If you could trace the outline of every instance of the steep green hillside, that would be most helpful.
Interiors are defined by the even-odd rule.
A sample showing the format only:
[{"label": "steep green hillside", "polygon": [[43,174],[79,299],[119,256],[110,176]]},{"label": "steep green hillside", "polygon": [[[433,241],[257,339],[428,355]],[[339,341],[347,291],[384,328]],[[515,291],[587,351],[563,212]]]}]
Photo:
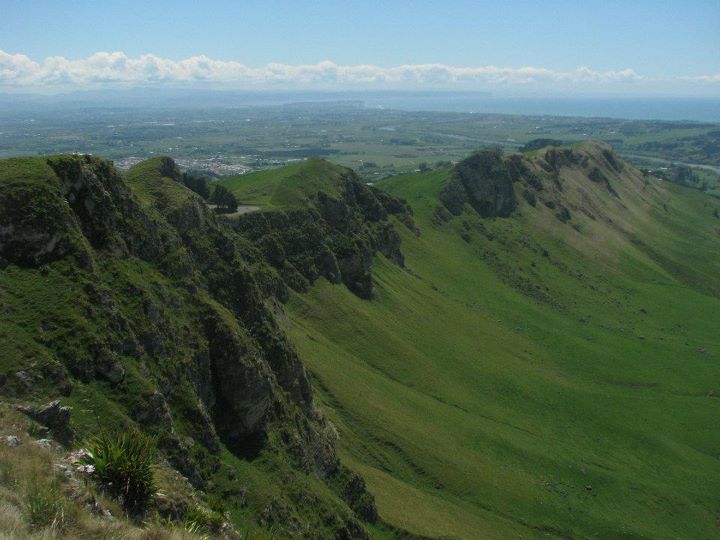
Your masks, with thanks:
[{"label": "steep green hillside", "polygon": [[[0,161],[0,466],[0,535],[181,537],[195,515],[208,515],[217,528],[202,533],[231,536],[233,528],[251,538],[711,538],[717,536],[720,507],[720,332],[720,200],[641,174],[600,143],[506,155],[483,149],[449,169],[394,177],[379,187],[366,185],[354,172],[319,160],[221,181],[242,201],[262,210],[228,219],[216,217],[200,197],[182,186],[173,160],[155,157],[120,175],[109,162],[84,155]],[[161,454],[156,471],[163,493],[144,514],[113,522],[103,512],[120,513],[119,505],[65,469],[69,450],[103,429],[151,434]],[[70,424],[48,419],[45,410],[61,412]],[[37,450],[40,436],[58,440]]]},{"label": "steep green hillside", "polygon": [[716,428],[720,405],[720,227],[719,200],[645,176],[620,160],[604,145],[588,144],[573,148],[544,149],[525,156],[502,157],[488,150],[472,157],[454,169],[395,177],[381,187],[409,201],[421,235],[399,225],[405,269],[377,256],[372,271],[377,296],[369,302],[321,279],[307,294],[291,294],[289,331],[321,397],[322,408],[337,427],[342,458],[365,477],[383,519],[421,535],[466,538],[710,538],[718,535],[717,515],[720,508],[720,434]]},{"label": "steep green hillside", "polygon": [[[83,445],[93,434],[141,431],[152,436],[161,456],[156,473],[159,479],[181,477],[182,482],[160,482],[161,496],[136,519],[135,530],[149,519],[180,527],[192,516],[208,514],[231,538],[234,529],[261,537],[299,535],[314,538],[367,538],[367,527],[388,535],[393,532],[377,521],[374,501],[359,477],[340,463],[335,450],[335,430],[316,408],[305,368],[278,323],[288,291],[281,275],[263,261],[263,253],[246,238],[219,222],[201,199],[177,181],[180,175],[170,158],[155,158],[133,167],[123,179],[110,162],[88,156],[58,156],[0,161],[0,391],[5,405],[0,413],[4,463],[34,471],[32,479],[0,473],[0,507],[17,518],[9,529],[0,522],[0,535],[55,534],[60,514],[71,507],[77,519],[64,523],[61,533],[85,537],[110,534],[113,524],[82,517],[82,509],[100,504],[72,471],[64,475],[69,449]],[[21,489],[21,493],[41,492],[48,519],[37,523],[34,505],[26,506],[12,494],[20,485],[30,484],[42,487]],[[42,443],[53,451],[23,463],[24,447],[43,435],[62,444]],[[15,420],[21,406],[33,421],[29,423]]]}]

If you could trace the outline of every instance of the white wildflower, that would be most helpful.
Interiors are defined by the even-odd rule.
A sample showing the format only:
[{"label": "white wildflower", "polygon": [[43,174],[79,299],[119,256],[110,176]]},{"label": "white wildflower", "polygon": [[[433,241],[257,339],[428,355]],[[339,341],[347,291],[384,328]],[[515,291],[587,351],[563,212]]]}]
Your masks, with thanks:
[{"label": "white wildflower", "polygon": [[95,467],[92,465],[87,464],[89,465],[81,465],[76,468],[76,471],[80,473],[91,474],[95,471]]}]

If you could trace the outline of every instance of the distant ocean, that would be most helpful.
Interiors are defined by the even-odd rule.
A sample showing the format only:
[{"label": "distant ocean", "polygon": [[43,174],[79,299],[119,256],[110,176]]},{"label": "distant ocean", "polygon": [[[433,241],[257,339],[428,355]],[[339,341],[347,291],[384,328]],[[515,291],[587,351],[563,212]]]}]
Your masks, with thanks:
[{"label": "distant ocean", "polygon": [[410,91],[337,91],[333,92],[307,91],[224,91],[148,88],[137,88],[126,90],[86,91],[55,95],[12,94],[0,92],[0,114],[25,110],[36,110],[41,106],[60,107],[91,107],[106,108],[119,107],[142,108],[198,108],[260,106],[274,106],[292,103],[343,101],[363,102],[366,106],[418,111],[464,112],[510,114],[621,118],[626,119],[713,122],[720,122],[720,97],[692,98],[527,97],[505,97],[479,92]]},{"label": "distant ocean", "polygon": [[391,109],[398,109],[422,111],[464,112],[533,115],[548,115],[621,118],[625,119],[714,122],[720,122],[720,98],[539,98],[506,98],[472,94],[422,94],[414,95],[406,93],[392,94],[387,94],[362,98],[368,106],[376,106]]}]

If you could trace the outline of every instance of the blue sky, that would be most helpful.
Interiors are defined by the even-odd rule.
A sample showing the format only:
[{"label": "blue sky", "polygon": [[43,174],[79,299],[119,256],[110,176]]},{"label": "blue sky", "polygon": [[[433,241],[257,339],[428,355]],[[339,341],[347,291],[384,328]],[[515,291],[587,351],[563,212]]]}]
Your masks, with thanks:
[{"label": "blue sky", "polygon": [[[456,88],[485,90],[495,88],[588,92],[598,88],[621,93],[663,92],[720,95],[720,0],[630,1],[444,1],[286,1],[86,1],[0,0],[0,87],[87,86],[122,84],[195,84],[247,87],[342,87],[346,86]],[[496,68],[472,72],[427,68],[428,64],[465,68]],[[427,66],[420,70],[382,71],[404,65]],[[286,69],[279,75],[266,67],[277,62]],[[97,57],[98,52],[120,52],[123,57]],[[377,70],[345,69],[368,64]],[[177,64],[201,56],[205,61]],[[291,68],[316,65],[315,71]],[[46,63],[49,56],[63,59]]]}]

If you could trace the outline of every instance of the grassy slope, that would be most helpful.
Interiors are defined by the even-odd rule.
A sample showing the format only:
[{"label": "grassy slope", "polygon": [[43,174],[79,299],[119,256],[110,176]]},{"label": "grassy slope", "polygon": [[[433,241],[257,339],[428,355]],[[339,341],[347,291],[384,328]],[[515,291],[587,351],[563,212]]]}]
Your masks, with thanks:
[{"label": "grassy slope", "polygon": [[308,195],[314,194],[321,190],[337,196],[337,181],[346,169],[320,159],[311,159],[279,169],[271,169],[225,179],[219,182],[232,191],[237,197],[241,204],[257,205],[267,209],[280,208],[285,209],[301,207]]},{"label": "grassy slope", "polygon": [[[375,264],[378,300],[364,303],[340,287],[322,283],[306,295],[293,296],[291,334],[313,376],[326,411],[339,428],[343,458],[366,477],[385,520],[421,534],[458,537],[569,536],[576,538],[708,538],[717,534],[716,515],[720,501],[720,435],[714,427],[720,407],[717,363],[720,349],[718,286],[718,225],[708,207],[718,203],[693,191],[653,183],[645,190],[634,173],[614,183],[625,208],[589,189],[595,215],[606,210],[618,227],[601,226],[602,218],[573,217],[578,230],[558,222],[547,209],[533,210],[524,205],[520,214],[508,220],[484,221],[491,237],[473,232],[469,243],[460,239],[461,218],[437,229],[430,222],[436,193],[447,171],[397,177],[385,185],[389,192],[406,197],[413,206],[423,235],[418,238],[400,226],[409,272],[378,258]],[[568,198],[579,197],[587,180],[568,177]],[[542,291],[548,301],[538,302],[529,295]],[[541,291],[527,290],[527,283],[539,284]]]},{"label": "grassy slope", "polygon": [[[448,171],[396,177],[384,187],[409,199],[423,233],[419,238],[399,224],[409,270],[402,270],[380,257],[374,266],[378,300],[363,302],[343,288],[320,281],[309,294],[292,297],[290,332],[313,376],[321,404],[338,427],[344,461],[366,477],[385,520],[421,534],[464,538],[563,535],[590,537],[710,538],[717,533],[720,437],[717,432],[718,395],[718,230],[720,222],[711,215],[718,202],[695,191],[659,184],[645,188],[637,174],[612,180],[626,208],[580,179],[567,177],[566,199],[578,201],[589,195],[595,220],[573,211],[572,225],[561,225],[544,206],[534,211],[524,205],[513,219],[482,221],[489,233],[478,233],[478,221],[467,215],[436,229],[431,223],[436,192]],[[82,328],[87,303],[70,264],[59,260],[44,272],[7,267],[0,285],[0,301],[13,322],[1,327],[0,352],[8,363],[32,353],[40,363],[55,363],[32,337],[39,333],[73,347],[73,337],[42,329],[41,313],[65,327]],[[259,535],[252,517],[283,491],[333,505],[328,489],[311,477],[288,486],[289,465],[269,455],[247,463],[223,451],[223,467],[214,480],[222,492],[231,468],[249,490],[243,505],[228,504],[235,520]],[[271,208],[293,206],[319,187],[332,188],[337,168],[312,159],[297,167],[239,177],[234,192]],[[91,431],[99,415],[109,424],[122,425],[125,411],[107,397],[113,393],[105,382],[77,385],[70,400],[81,435]],[[108,286],[120,292],[130,285],[162,295],[169,285],[159,271],[136,261],[122,263],[96,252],[97,269]],[[159,197],[170,206],[192,194],[175,183],[145,176],[151,171],[137,168],[126,179],[147,206]],[[23,161],[28,183],[48,179],[45,163]],[[179,329],[195,308],[184,301],[175,316]],[[128,383],[142,391],[142,378],[129,368]],[[461,240],[462,221],[470,223],[470,243]],[[141,308],[117,297],[118,305],[129,312]],[[31,343],[31,349],[8,349],[19,342]],[[601,216],[612,216],[615,227],[607,227]],[[86,328],[76,333],[92,335],[96,329]]]}]

